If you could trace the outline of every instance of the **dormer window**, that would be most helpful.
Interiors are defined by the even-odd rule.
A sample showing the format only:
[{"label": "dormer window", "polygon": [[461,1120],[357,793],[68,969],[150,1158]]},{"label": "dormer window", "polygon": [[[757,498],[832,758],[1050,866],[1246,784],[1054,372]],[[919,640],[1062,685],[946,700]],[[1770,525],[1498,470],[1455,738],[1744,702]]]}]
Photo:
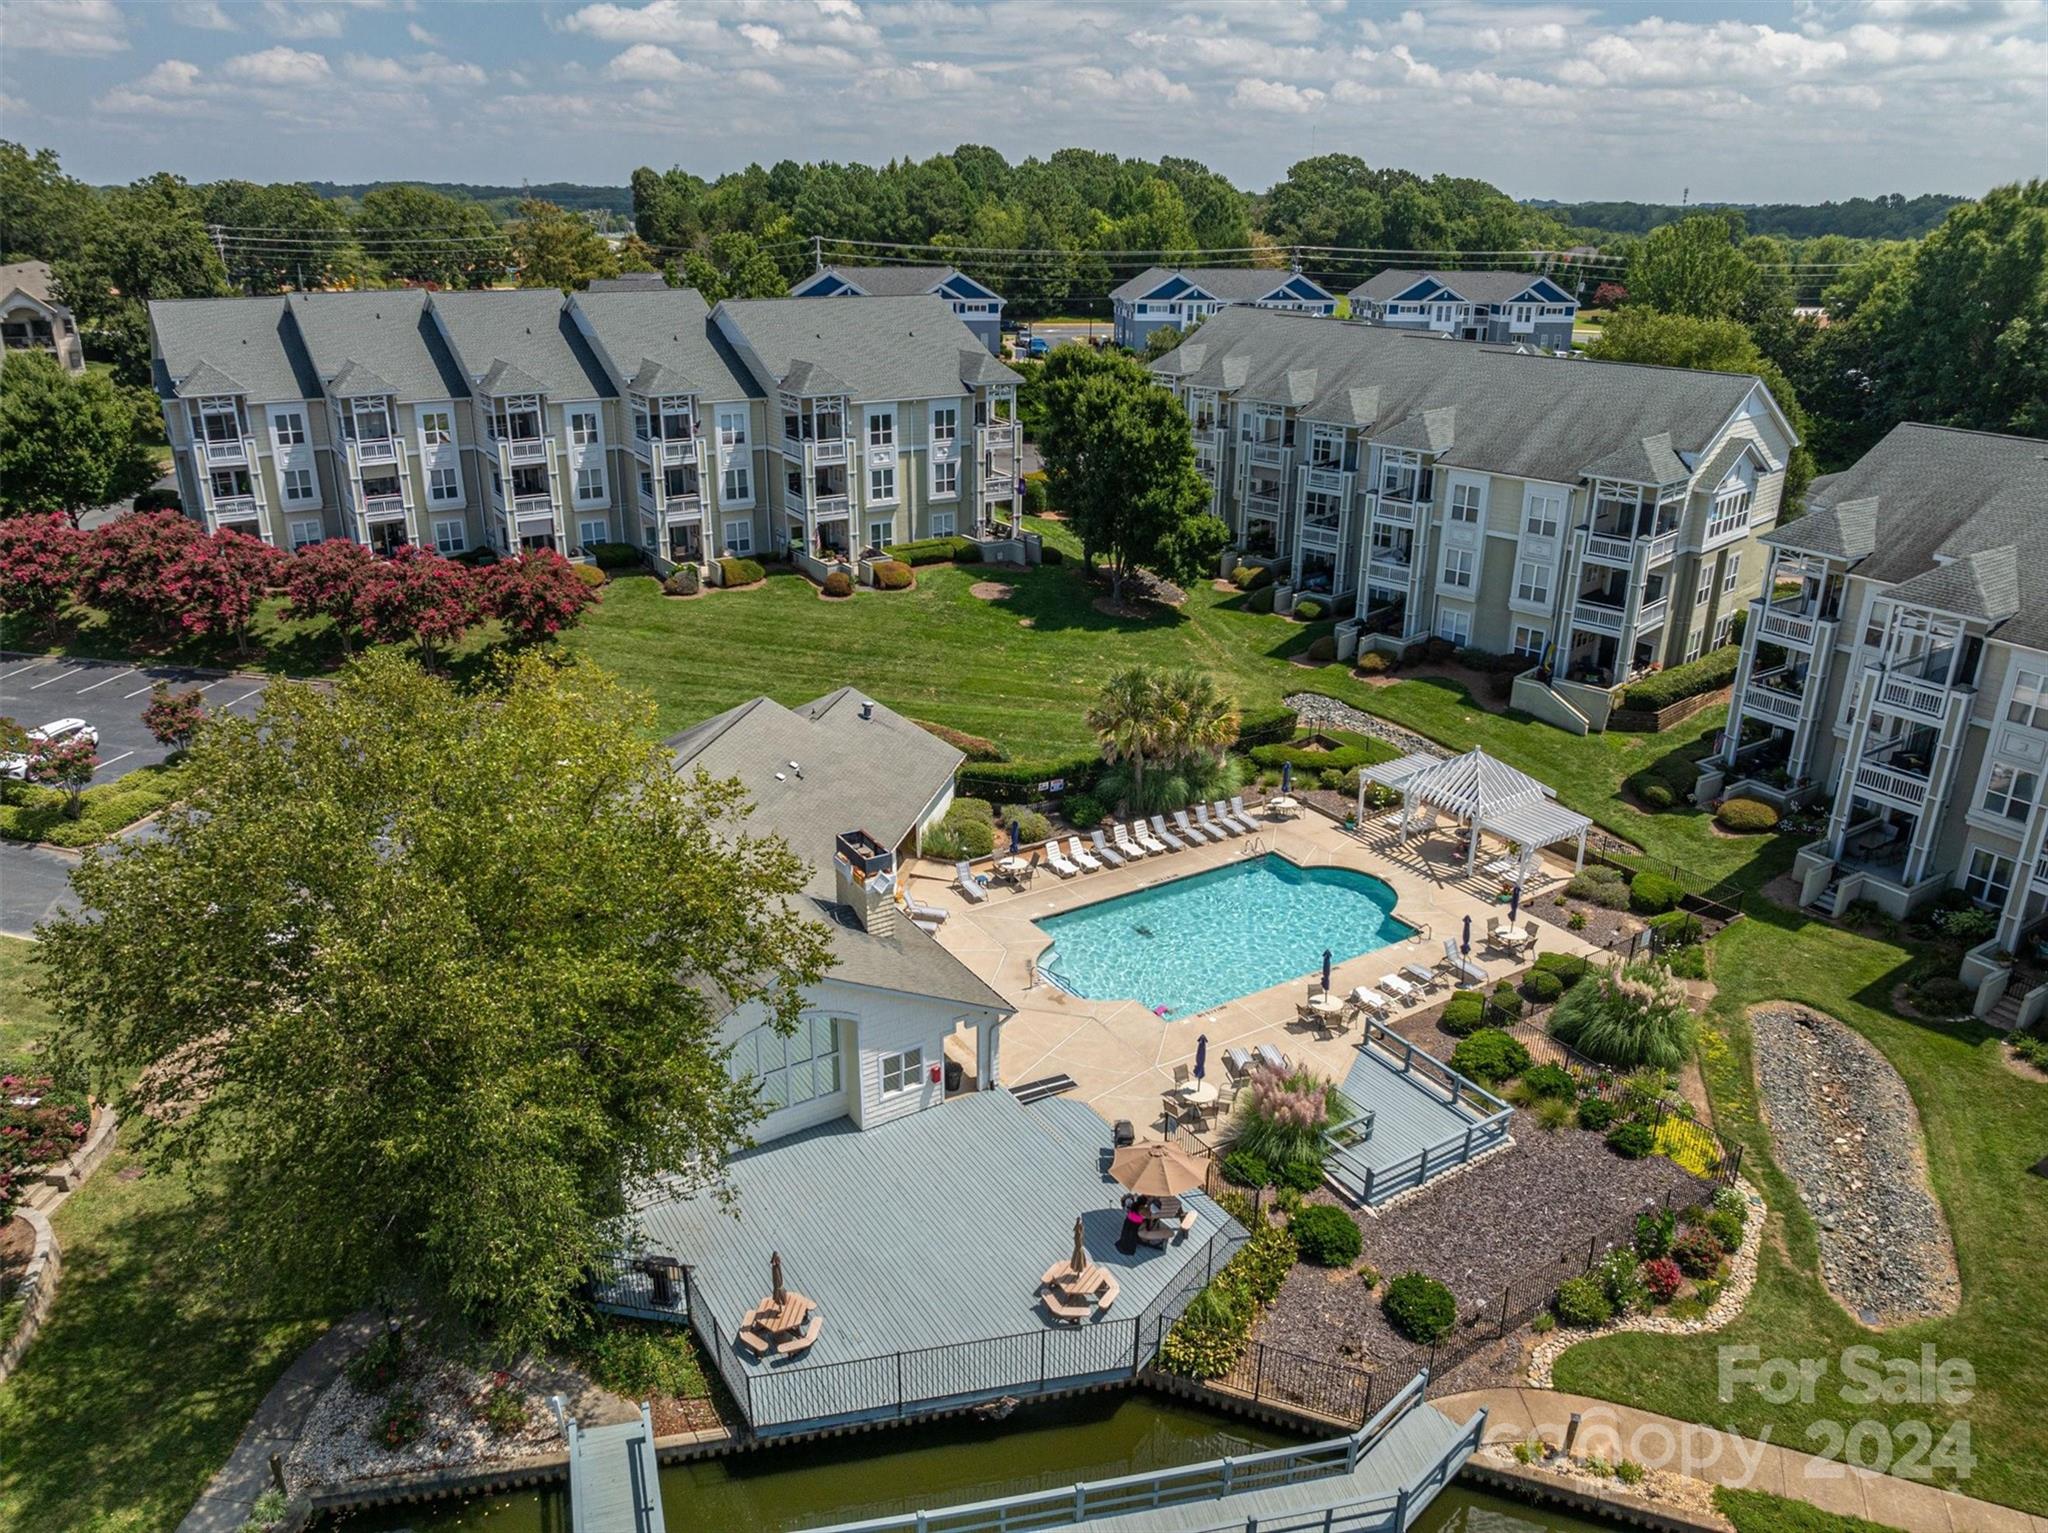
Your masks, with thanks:
[{"label": "dormer window", "polygon": [[228,442],[239,441],[242,435],[237,401],[226,398],[211,398],[200,401],[198,418],[200,435],[206,442]]}]

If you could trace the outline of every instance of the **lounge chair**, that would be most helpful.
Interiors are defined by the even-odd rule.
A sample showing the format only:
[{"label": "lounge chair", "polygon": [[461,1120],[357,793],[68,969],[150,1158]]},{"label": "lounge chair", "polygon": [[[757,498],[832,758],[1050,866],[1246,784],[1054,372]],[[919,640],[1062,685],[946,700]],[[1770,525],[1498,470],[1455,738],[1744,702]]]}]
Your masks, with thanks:
[{"label": "lounge chair", "polygon": [[1230,806],[1236,819],[1242,824],[1252,827],[1256,822],[1251,812],[1246,809],[1242,796],[1232,797]]},{"label": "lounge chair", "polygon": [[1354,988],[1349,998],[1352,1006],[1383,1019],[1390,1015],[1391,1009],[1386,998],[1363,985]]},{"label": "lounge chair", "polygon": [[904,899],[904,907],[911,920],[920,925],[935,926],[942,925],[948,917],[948,912],[945,908],[931,905],[906,892]]},{"label": "lounge chair", "polygon": [[1156,855],[1165,854],[1169,849],[1166,843],[1153,834],[1142,819],[1134,819],[1130,827],[1130,834],[1144,849],[1147,853]]},{"label": "lounge chair", "polygon": [[1443,942],[1444,958],[1439,968],[1448,972],[1457,979],[1470,984],[1482,984],[1486,978],[1485,970],[1462,955],[1458,939],[1446,938]]},{"label": "lounge chair", "polygon": [[[1212,839],[1213,832],[1193,824],[1189,819],[1187,810],[1181,809],[1173,812],[1173,820],[1180,833],[1192,846],[1205,844]],[[1219,835],[1213,839],[1222,839]]]},{"label": "lounge chair", "polygon": [[1100,871],[1103,865],[1084,845],[1078,835],[1069,838],[1068,846],[1073,862],[1084,872]]},{"label": "lounge chair", "polygon": [[1121,822],[1112,823],[1111,832],[1116,848],[1129,861],[1139,860],[1148,854],[1146,849],[1138,842],[1132,839],[1131,834]]},{"label": "lounge chair", "polygon": [[1270,1068],[1284,1075],[1290,1072],[1292,1068],[1291,1062],[1286,1055],[1271,1043],[1258,1044],[1256,1052],[1260,1060]]},{"label": "lounge chair", "polygon": [[1238,835],[1240,831],[1234,826],[1212,818],[1207,807],[1203,805],[1196,805],[1193,812],[1202,829],[1215,840],[1219,842]]},{"label": "lounge chair", "polygon": [[1219,822],[1234,827],[1241,834],[1254,833],[1258,827],[1249,817],[1236,814],[1220,799],[1212,805],[1213,814]]},{"label": "lounge chair", "polygon": [[1081,869],[1077,864],[1069,860],[1061,851],[1057,841],[1049,841],[1046,846],[1047,856],[1047,864],[1056,875],[1065,880],[1079,875]]},{"label": "lounge chair", "polygon": [[1232,1047],[1224,1049],[1222,1055],[1226,1073],[1233,1081],[1241,1081],[1252,1069],[1252,1056],[1241,1048]]},{"label": "lounge chair", "polygon": [[1390,973],[1381,977],[1378,982],[1379,987],[1404,1004],[1411,1004],[1419,998],[1420,993],[1415,986],[1397,974]]},{"label": "lounge chair", "polygon": [[986,891],[978,877],[972,871],[969,863],[964,860],[956,861],[955,885],[970,903],[980,903],[985,901],[987,897]]},{"label": "lounge chair", "polygon": [[1188,843],[1167,828],[1163,815],[1154,815],[1151,819],[1151,829],[1157,840],[1170,851],[1177,852],[1185,849]]},{"label": "lounge chair", "polygon": [[1095,855],[1110,867],[1121,868],[1127,859],[1118,851],[1110,847],[1102,830],[1098,828],[1090,832]]}]

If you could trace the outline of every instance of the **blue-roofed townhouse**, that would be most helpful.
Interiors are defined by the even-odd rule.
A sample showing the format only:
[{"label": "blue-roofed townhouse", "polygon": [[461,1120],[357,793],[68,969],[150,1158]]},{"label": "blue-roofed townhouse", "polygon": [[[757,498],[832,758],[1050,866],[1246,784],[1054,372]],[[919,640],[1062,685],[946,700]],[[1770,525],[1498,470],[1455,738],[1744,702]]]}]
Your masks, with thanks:
[{"label": "blue-roofed townhouse", "polygon": [[792,297],[896,297],[932,294],[945,300],[954,313],[993,355],[1000,355],[1004,299],[990,287],[949,265],[898,266],[827,264],[793,285],[789,291]]},{"label": "blue-roofed townhouse", "polygon": [[1130,350],[1143,350],[1152,331],[1167,327],[1184,331],[1230,305],[1247,305],[1327,316],[1335,314],[1336,297],[1302,272],[1265,268],[1206,268],[1154,266],[1121,285],[1111,293],[1115,343]]},{"label": "blue-roofed townhouse", "polygon": [[1761,586],[1764,561],[1757,539],[1776,525],[1785,466],[1797,436],[1757,377],[1609,363],[1506,348],[1452,345],[1397,330],[1245,308],[1227,310],[1154,365],[1154,374],[1183,400],[1194,428],[1197,460],[1241,558],[1274,566],[1287,599],[1311,594],[1362,620],[1364,645],[1393,652],[1433,638],[1498,654],[1518,654],[1555,676],[1556,721],[1573,728],[1603,728],[1617,688],[1644,672],[1729,643],[1736,615]]},{"label": "blue-roofed townhouse", "polygon": [[1522,272],[1483,270],[1448,272],[1388,268],[1348,293],[1352,318],[1368,323],[1496,344],[1523,344],[1566,351],[1572,346],[1577,300],[1568,289],[1547,276]]}]

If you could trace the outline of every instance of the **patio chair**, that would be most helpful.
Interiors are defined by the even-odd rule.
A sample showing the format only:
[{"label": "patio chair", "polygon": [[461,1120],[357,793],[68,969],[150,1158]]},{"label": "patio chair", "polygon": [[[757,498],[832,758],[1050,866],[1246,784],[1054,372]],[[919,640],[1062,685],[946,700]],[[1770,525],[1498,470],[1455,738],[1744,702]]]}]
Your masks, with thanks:
[{"label": "patio chair", "polygon": [[1256,823],[1252,814],[1246,809],[1243,798],[1239,795],[1232,798],[1230,804],[1231,810],[1239,823],[1251,826]]},{"label": "patio chair", "polygon": [[1182,1064],[1176,1064],[1173,1069],[1173,1081],[1176,1086],[1184,1085],[1191,1077],[1189,1066]]},{"label": "patio chair", "polygon": [[1272,1043],[1263,1043],[1257,1046],[1257,1054],[1260,1060],[1273,1070],[1283,1075],[1290,1073],[1292,1069],[1291,1060]]},{"label": "patio chair", "polygon": [[970,903],[980,903],[986,900],[987,892],[979,878],[972,871],[969,863],[964,860],[956,861],[955,885]]},{"label": "patio chair", "polygon": [[1074,864],[1086,872],[1100,871],[1103,865],[1094,855],[1085,848],[1079,836],[1069,837],[1068,847]]},{"label": "patio chair", "polygon": [[1229,807],[1223,800],[1219,799],[1211,805],[1213,815],[1218,822],[1235,829],[1238,834],[1247,834],[1256,833],[1257,825],[1247,817],[1241,817],[1233,813]]},{"label": "patio chair", "polygon": [[1413,1004],[1419,997],[1420,993],[1415,986],[1397,974],[1390,973],[1381,977],[1378,983],[1379,987],[1390,995],[1404,1004]]},{"label": "patio chair", "polygon": [[1355,1009],[1368,1012],[1381,1019],[1388,1017],[1391,1009],[1386,998],[1365,986],[1361,985],[1354,988],[1349,998],[1351,1004]]},{"label": "patio chair", "polygon": [[1207,807],[1203,805],[1196,805],[1193,812],[1201,827],[1217,842],[1242,834],[1235,826],[1212,818]]},{"label": "patio chair", "polygon": [[1134,819],[1130,826],[1131,837],[1149,854],[1158,855],[1166,853],[1170,848],[1153,833],[1141,818]]},{"label": "patio chair", "polygon": [[1151,831],[1156,838],[1168,851],[1177,852],[1185,849],[1187,843],[1167,828],[1163,815],[1154,815],[1151,819]]},{"label": "patio chair", "polygon": [[1130,831],[1120,821],[1112,824],[1111,835],[1117,849],[1129,861],[1140,860],[1148,854],[1146,848],[1132,838]]},{"label": "patio chair", "polygon": [[1226,1073],[1233,1081],[1241,1081],[1252,1069],[1252,1056],[1242,1048],[1230,1047],[1221,1051]]},{"label": "patio chair", "polygon": [[1047,864],[1054,874],[1065,880],[1079,875],[1081,870],[1077,864],[1069,860],[1061,851],[1056,841],[1048,841],[1047,846]]},{"label": "patio chair", "polygon": [[1180,809],[1173,812],[1173,821],[1178,831],[1190,845],[1204,845],[1212,839],[1212,832],[1190,822],[1187,809]]},{"label": "patio chair", "polygon": [[1127,859],[1117,851],[1110,847],[1102,830],[1098,828],[1090,832],[1095,855],[1110,867],[1121,868]]},{"label": "patio chair", "polygon": [[948,916],[948,912],[945,908],[931,905],[906,892],[904,899],[905,911],[916,924],[935,926],[944,924]]}]

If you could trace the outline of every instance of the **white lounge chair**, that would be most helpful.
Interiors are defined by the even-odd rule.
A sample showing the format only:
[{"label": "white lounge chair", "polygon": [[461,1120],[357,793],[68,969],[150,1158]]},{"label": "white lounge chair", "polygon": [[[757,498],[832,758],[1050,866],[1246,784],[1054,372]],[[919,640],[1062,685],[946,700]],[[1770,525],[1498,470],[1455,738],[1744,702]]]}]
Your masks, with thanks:
[{"label": "white lounge chair", "polygon": [[1091,838],[1096,856],[1110,867],[1119,868],[1123,866],[1126,860],[1118,851],[1111,848],[1102,830],[1098,828],[1091,832]]},{"label": "white lounge chair", "polygon": [[1142,819],[1136,819],[1131,823],[1130,830],[1131,836],[1149,854],[1158,855],[1166,853],[1169,849],[1165,842],[1155,835]]},{"label": "white lounge chair", "polygon": [[1379,987],[1404,1004],[1411,1004],[1419,998],[1420,993],[1416,987],[1397,974],[1390,973],[1381,977],[1377,983]]},{"label": "white lounge chair", "polygon": [[1151,829],[1154,836],[1166,849],[1175,852],[1185,849],[1187,843],[1167,828],[1163,815],[1154,815],[1151,820]]},{"label": "white lounge chair", "polygon": [[1131,834],[1120,821],[1112,825],[1111,832],[1116,848],[1127,860],[1134,861],[1141,859],[1148,854],[1143,845],[1133,839]]},{"label": "white lounge chair", "polygon": [[987,899],[987,892],[978,881],[966,860],[956,862],[955,882],[958,889],[972,903],[981,903]]},{"label": "white lounge chair", "polygon": [[1354,988],[1349,999],[1353,1005],[1380,1018],[1385,1018],[1391,1014],[1387,998],[1363,985]]},{"label": "white lounge chair", "polygon": [[928,904],[905,892],[904,907],[913,922],[921,925],[934,926],[942,925],[948,917],[948,911],[944,908]]},{"label": "white lounge chair", "polygon": [[1239,834],[1247,834],[1254,833],[1258,827],[1247,817],[1236,816],[1223,800],[1219,799],[1211,806],[1214,818],[1220,823],[1235,830]]},{"label": "white lounge chair", "polygon": [[1180,833],[1193,845],[1203,845],[1213,839],[1221,840],[1221,836],[1213,836],[1212,832],[1194,824],[1188,819],[1188,812],[1184,809],[1174,811],[1173,820]]},{"label": "white lounge chair", "polygon": [[1079,836],[1074,836],[1069,839],[1068,847],[1074,864],[1085,872],[1100,871],[1103,865],[1084,845]]},{"label": "white lounge chair", "polygon": [[1063,854],[1056,840],[1049,840],[1046,844],[1047,864],[1055,874],[1063,879],[1067,879],[1077,876],[1081,871],[1080,867]]},{"label": "white lounge chair", "polygon": [[1255,826],[1256,822],[1251,812],[1247,810],[1241,796],[1233,796],[1230,806],[1236,819],[1242,824],[1249,826]]},{"label": "white lounge chair", "polygon": [[1440,966],[1462,980],[1475,985],[1483,983],[1487,977],[1484,969],[1463,956],[1457,939],[1447,938],[1443,940],[1444,959]]},{"label": "white lounge chair", "polygon": [[1206,806],[1197,804],[1192,811],[1197,823],[1212,840],[1220,842],[1237,834],[1234,828],[1228,827],[1210,817]]},{"label": "white lounge chair", "polygon": [[1262,1043],[1256,1046],[1257,1057],[1271,1069],[1283,1075],[1290,1073],[1293,1067],[1288,1057],[1272,1043]]}]

